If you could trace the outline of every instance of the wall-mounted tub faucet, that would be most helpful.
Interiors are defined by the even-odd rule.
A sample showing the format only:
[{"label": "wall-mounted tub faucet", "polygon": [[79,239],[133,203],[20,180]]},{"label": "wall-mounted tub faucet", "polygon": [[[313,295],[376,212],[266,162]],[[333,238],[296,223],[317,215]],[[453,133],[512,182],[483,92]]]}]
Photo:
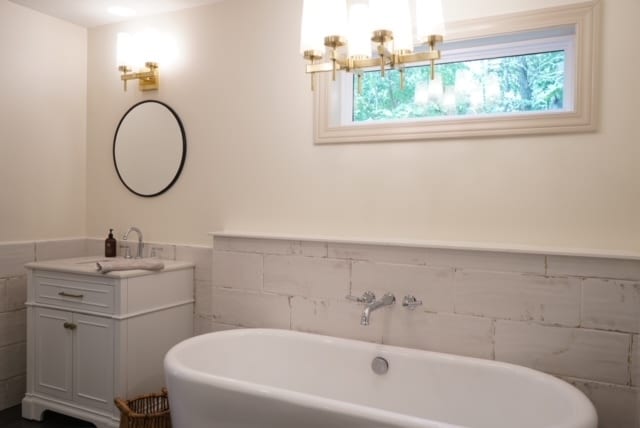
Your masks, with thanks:
[{"label": "wall-mounted tub faucet", "polygon": [[143,256],[143,249],[144,245],[143,241],[143,237],[142,233],[140,229],[134,226],[131,226],[123,236],[123,240],[127,240],[128,238],[129,233],[133,231],[137,233],[138,237],[138,245],[137,254],[135,258],[142,258]]},{"label": "wall-mounted tub faucet", "polygon": [[369,325],[370,313],[375,310],[382,307],[391,305],[395,303],[395,299],[394,295],[390,293],[386,293],[380,300],[375,300],[367,304],[361,315],[361,320],[360,324],[364,326]]}]

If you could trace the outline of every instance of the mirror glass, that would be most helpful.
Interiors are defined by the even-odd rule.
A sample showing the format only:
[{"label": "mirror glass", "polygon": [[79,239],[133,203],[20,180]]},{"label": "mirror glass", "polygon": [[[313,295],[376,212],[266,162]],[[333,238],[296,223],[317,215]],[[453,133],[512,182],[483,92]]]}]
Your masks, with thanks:
[{"label": "mirror glass", "polygon": [[153,100],[147,100],[138,103],[131,107],[124,115],[120,121],[115,134],[113,146],[113,155],[116,171],[121,181],[129,190],[137,195],[145,197],[157,196],[165,192],[176,182],[183,168],[186,152],[186,139],[182,122],[174,110],[162,102]]}]

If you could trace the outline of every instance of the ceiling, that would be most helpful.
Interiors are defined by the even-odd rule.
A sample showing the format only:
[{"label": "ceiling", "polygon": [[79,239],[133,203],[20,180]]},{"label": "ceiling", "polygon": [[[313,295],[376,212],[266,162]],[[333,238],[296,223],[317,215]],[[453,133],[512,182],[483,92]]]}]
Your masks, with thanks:
[{"label": "ceiling", "polygon": [[9,0],[16,3],[35,10],[88,28],[127,20],[133,18],[115,15],[108,12],[109,8],[115,6],[130,8],[136,12],[135,17],[145,16],[194,7],[206,4],[219,2],[224,0]]}]

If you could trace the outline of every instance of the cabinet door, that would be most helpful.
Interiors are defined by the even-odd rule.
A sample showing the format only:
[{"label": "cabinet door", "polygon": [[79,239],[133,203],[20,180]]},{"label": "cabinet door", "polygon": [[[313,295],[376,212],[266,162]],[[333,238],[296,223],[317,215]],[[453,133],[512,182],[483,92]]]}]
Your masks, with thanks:
[{"label": "cabinet door", "polygon": [[37,392],[62,399],[72,400],[72,373],[73,357],[72,353],[73,331],[72,316],[71,312],[39,308],[35,308],[35,388]]},{"label": "cabinet door", "polygon": [[107,318],[78,314],[74,314],[74,322],[77,326],[74,343],[75,368],[74,373],[74,400],[82,405],[109,410],[113,407],[114,372],[113,368],[114,354],[113,320]]}]

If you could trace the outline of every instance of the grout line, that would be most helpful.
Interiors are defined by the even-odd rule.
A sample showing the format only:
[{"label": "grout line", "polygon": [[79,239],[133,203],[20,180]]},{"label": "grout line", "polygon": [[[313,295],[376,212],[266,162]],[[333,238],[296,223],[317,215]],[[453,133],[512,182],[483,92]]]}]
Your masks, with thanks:
[{"label": "grout line", "polygon": [[580,284],[580,291],[579,312],[579,322],[578,327],[581,328],[583,324],[584,320],[584,288],[585,278],[579,278]]},{"label": "grout line", "polygon": [[629,346],[628,351],[627,367],[628,375],[628,386],[632,386],[633,382],[632,375],[632,368],[633,360],[632,355],[634,340],[634,335],[630,334]]},{"label": "grout line", "polygon": [[491,320],[492,338],[492,359],[496,361],[496,338],[497,320],[493,319]]}]

